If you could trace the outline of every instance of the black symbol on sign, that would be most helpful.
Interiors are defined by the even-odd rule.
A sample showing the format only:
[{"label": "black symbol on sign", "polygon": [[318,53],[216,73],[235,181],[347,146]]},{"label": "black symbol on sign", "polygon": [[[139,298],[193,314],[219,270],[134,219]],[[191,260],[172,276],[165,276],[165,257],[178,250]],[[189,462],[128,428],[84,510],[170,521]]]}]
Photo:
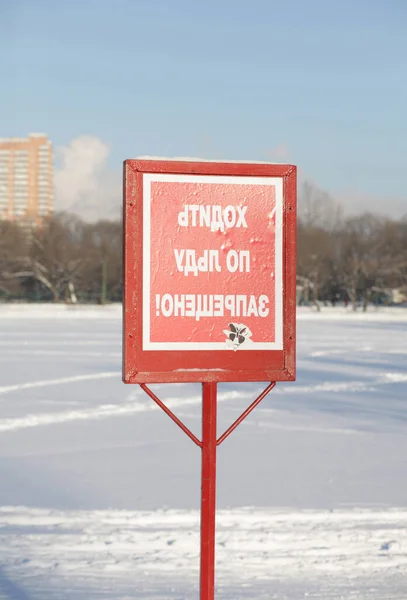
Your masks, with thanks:
[{"label": "black symbol on sign", "polygon": [[250,338],[252,334],[249,328],[243,324],[230,323],[229,326],[230,330],[224,330],[223,332],[227,337],[226,342],[228,346],[236,350],[243,344],[248,341],[252,341],[248,338]]}]

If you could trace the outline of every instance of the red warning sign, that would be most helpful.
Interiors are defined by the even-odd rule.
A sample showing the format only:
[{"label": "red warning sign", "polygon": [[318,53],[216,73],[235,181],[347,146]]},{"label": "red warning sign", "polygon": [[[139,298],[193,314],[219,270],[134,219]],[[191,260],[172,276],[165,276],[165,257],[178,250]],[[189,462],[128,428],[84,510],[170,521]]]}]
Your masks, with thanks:
[{"label": "red warning sign", "polygon": [[125,162],[125,381],[134,382],[162,381],[252,380],[262,374],[261,380],[293,379],[295,321],[295,168],[287,165],[220,163],[198,163],[169,161],[131,160]]}]

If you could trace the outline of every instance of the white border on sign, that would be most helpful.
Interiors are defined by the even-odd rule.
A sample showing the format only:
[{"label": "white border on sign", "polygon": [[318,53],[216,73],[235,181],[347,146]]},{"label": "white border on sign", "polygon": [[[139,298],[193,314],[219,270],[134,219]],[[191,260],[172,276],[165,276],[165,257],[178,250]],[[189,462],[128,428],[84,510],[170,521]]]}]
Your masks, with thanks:
[{"label": "white border on sign", "polygon": [[225,350],[230,351],[225,342],[150,342],[150,273],[151,251],[151,182],[175,182],[186,183],[219,184],[266,185],[275,186],[276,219],[275,238],[275,342],[253,342],[243,347],[239,348],[238,352],[254,350],[283,350],[283,177],[220,176],[157,174],[149,174],[143,173],[143,180],[143,328],[143,350],[169,351],[188,350]]}]

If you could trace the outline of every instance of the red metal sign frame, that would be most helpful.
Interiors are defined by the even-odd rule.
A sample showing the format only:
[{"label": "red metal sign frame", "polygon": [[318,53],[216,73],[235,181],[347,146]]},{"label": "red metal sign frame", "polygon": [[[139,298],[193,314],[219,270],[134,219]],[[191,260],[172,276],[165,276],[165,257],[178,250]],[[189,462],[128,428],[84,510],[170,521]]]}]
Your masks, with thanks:
[{"label": "red metal sign frame", "polygon": [[[215,382],[262,381],[291,381],[295,379],[295,338],[296,334],[295,319],[296,293],[296,166],[264,163],[249,163],[135,159],[124,162],[124,344],[123,379],[125,383]],[[253,350],[249,352],[209,350],[200,350],[188,352],[184,350],[143,350],[143,253],[145,249],[143,237],[143,175],[164,173],[178,175],[226,176],[236,178],[237,184],[242,177],[263,178],[279,178],[282,182],[282,348],[275,350]]]}]

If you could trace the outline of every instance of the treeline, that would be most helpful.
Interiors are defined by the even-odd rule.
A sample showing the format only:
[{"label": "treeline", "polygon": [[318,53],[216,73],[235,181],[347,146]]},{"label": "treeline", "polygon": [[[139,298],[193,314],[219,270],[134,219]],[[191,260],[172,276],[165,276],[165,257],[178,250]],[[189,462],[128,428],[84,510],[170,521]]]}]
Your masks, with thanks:
[{"label": "treeline", "polygon": [[5,222],[0,223],[0,297],[4,300],[18,300],[68,302],[91,302],[104,303],[110,301],[120,301],[122,297],[122,226],[120,222],[102,221],[90,224],[82,221],[76,216],[65,214],[56,214],[43,228],[30,231],[13,223]]},{"label": "treeline", "polygon": [[298,296],[303,302],[315,304],[319,310],[321,302],[329,302],[333,304],[340,302],[351,303],[355,310],[359,304],[365,310],[370,302],[381,304],[401,303],[407,299],[407,220],[395,221],[378,217],[371,214],[365,214],[360,216],[346,219],[332,228],[324,228],[300,221],[298,228]]},{"label": "treeline", "polygon": [[[407,219],[393,220],[369,214],[344,219],[339,208],[326,198],[316,197],[311,188],[301,205],[298,224],[298,258],[297,299],[299,303],[314,304],[319,308],[322,303],[350,302],[355,308],[360,305],[366,308],[371,301],[381,304],[402,301],[407,293]],[[102,302],[121,301],[123,280],[122,265],[122,226],[120,222],[105,221],[89,224],[72,215],[58,213],[43,228],[30,232],[12,223],[0,222],[0,300],[52,301],[57,302]]]},{"label": "treeline", "polygon": [[399,221],[369,213],[351,217],[344,216],[342,208],[329,195],[305,181],[300,192],[298,229],[297,280],[297,298],[299,302],[311,303],[320,308],[321,303],[334,303],[341,302],[350,303],[355,310],[359,305],[365,310],[370,302],[377,304],[403,303],[407,298],[407,215]]}]

